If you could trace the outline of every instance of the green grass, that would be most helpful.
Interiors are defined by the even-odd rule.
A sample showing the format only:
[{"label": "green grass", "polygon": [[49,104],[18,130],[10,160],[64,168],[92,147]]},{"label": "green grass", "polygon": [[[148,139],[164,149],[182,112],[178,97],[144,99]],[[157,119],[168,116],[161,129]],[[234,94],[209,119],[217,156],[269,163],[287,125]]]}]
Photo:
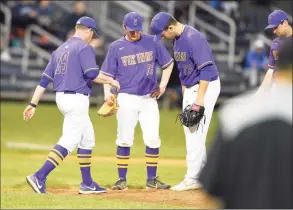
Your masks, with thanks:
[{"label": "green grass", "polygon": [[[41,167],[49,151],[6,148],[5,142],[23,142],[48,145],[55,145],[61,134],[63,117],[55,105],[41,104],[38,108],[36,114],[32,120],[27,122],[23,122],[22,113],[27,104],[19,103],[1,103],[1,207],[4,208],[178,208],[183,206],[168,205],[167,203],[154,203],[123,200],[123,196],[121,199],[111,199],[101,196],[96,196],[82,197],[78,195],[61,195],[51,194],[44,196],[37,195],[30,190],[25,181],[25,177]],[[179,159],[184,163],[185,153],[185,141],[182,127],[178,121],[175,125],[175,119],[179,110],[173,111],[161,111],[160,134],[162,140],[162,144],[160,157],[164,159],[174,158]],[[96,116],[96,108],[90,108],[90,115],[95,129],[96,141],[96,146],[94,150],[94,156],[98,157],[100,156],[115,157],[116,147],[115,143],[116,133],[116,117],[106,118]],[[79,167],[73,153],[49,176],[47,183],[47,187],[53,189],[63,188],[64,189],[78,190],[78,186],[81,181]],[[111,158],[100,160],[97,157],[92,164],[92,174],[95,180],[99,182],[102,186],[110,187],[117,178],[117,171],[115,161]],[[158,169],[158,173],[163,180],[173,185],[180,181],[183,177],[185,173],[185,164],[167,164],[162,162]],[[130,187],[137,188],[145,188],[145,183],[146,169],[143,161],[139,162],[135,162],[129,166],[128,178]],[[131,158],[144,158],[145,146],[142,139],[142,134],[138,124],[136,129],[135,140],[131,153]],[[211,143],[213,135],[217,125],[217,116],[214,114],[207,140],[207,146]]]}]

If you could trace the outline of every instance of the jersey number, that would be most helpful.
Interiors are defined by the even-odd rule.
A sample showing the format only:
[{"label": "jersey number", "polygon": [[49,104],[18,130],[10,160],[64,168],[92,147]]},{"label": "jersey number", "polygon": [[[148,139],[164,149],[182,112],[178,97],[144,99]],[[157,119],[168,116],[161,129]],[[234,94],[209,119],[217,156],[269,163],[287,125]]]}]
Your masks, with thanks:
[{"label": "jersey number", "polygon": [[145,74],[149,75],[153,75],[154,71],[154,64],[153,63],[151,64],[147,64],[147,73]]},{"label": "jersey number", "polygon": [[67,71],[68,59],[69,55],[69,51],[64,51],[66,52],[60,52],[57,56],[57,66],[55,75],[56,74],[63,74]]},{"label": "jersey number", "polygon": [[192,73],[193,69],[192,65],[190,64],[183,64],[182,66],[184,75],[190,75]]}]

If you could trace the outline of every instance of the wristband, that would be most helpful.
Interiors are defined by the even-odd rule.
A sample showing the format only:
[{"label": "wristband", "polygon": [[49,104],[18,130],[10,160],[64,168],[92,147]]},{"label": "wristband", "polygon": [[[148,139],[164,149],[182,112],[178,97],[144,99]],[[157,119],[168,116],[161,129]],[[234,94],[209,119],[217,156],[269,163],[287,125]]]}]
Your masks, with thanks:
[{"label": "wristband", "polygon": [[29,103],[29,105],[35,108],[37,107],[37,105],[33,103]]}]

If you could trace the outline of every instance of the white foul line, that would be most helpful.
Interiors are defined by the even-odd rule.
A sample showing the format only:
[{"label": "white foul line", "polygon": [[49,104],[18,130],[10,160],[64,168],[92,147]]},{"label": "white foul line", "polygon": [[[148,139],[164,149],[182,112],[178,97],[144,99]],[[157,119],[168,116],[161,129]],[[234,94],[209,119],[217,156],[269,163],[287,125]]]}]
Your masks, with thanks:
[{"label": "white foul line", "polygon": [[51,145],[44,145],[31,143],[15,142],[6,142],[6,144],[5,144],[7,148],[21,148],[25,149],[40,150],[48,150],[52,149],[53,146]]}]

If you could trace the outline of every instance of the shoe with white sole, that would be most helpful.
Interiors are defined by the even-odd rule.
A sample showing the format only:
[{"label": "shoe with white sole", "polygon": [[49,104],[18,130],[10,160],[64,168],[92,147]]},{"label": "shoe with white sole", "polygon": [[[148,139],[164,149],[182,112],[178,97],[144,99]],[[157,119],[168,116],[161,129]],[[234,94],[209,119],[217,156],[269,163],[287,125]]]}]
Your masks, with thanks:
[{"label": "shoe with white sole", "polygon": [[88,186],[83,183],[80,184],[79,194],[91,194],[106,193],[107,190],[105,188],[101,187],[95,182],[94,182],[89,186]]},{"label": "shoe with white sole", "polygon": [[194,190],[202,188],[201,184],[200,184],[196,182],[197,183],[193,182],[183,181],[178,184],[172,187],[171,186],[171,190],[178,191],[183,191]]},{"label": "shoe with white sole", "polygon": [[46,178],[45,180],[41,180],[37,178],[36,174],[35,173],[26,177],[27,182],[35,192],[40,194],[44,193],[45,195],[46,191]]}]

